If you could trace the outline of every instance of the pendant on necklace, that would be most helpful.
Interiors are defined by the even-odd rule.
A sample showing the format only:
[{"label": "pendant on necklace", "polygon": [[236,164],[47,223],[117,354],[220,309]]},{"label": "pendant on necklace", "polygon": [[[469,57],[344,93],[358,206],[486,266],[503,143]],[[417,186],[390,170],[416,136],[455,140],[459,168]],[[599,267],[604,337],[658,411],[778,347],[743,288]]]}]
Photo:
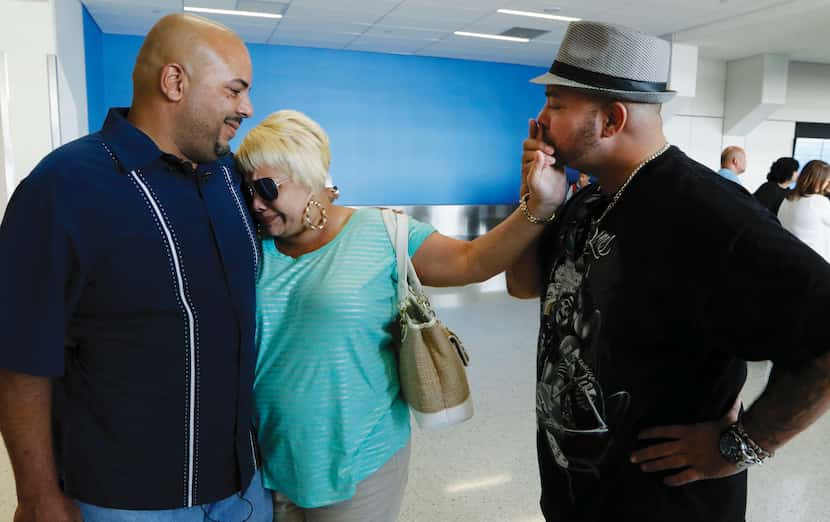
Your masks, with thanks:
[{"label": "pendant on necklace", "polygon": [[593,235],[586,241],[585,247],[585,251],[589,251],[595,261],[611,253],[611,246],[615,238],[615,236],[600,230],[598,222],[592,220]]}]

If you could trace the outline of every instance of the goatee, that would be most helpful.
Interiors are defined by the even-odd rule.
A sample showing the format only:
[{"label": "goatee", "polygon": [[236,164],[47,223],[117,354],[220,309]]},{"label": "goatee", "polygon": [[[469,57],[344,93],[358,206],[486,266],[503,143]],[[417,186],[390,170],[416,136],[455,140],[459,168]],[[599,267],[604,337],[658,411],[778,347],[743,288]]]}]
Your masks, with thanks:
[{"label": "goatee", "polygon": [[214,152],[217,157],[220,158],[230,153],[231,149],[229,144],[224,145],[218,142],[214,143]]}]

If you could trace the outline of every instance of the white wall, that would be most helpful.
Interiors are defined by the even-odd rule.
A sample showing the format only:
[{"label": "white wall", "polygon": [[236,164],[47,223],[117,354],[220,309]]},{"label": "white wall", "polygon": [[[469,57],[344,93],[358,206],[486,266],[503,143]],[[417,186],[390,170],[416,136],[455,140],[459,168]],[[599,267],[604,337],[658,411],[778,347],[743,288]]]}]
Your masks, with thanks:
[{"label": "white wall", "polygon": [[4,214],[7,201],[15,184],[12,149],[10,140],[9,117],[8,113],[9,107],[9,85],[7,81],[7,58],[6,53],[0,50],[0,217]]},{"label": "white wall", "polygon": [[695,98],[682,98],[672,102],[676,105],[673,109],[675,115],[666,121],[664,129],[669,142],[678,146],[690,157],[714,170],[719,169],[719,158],[722,147],[722,131],[724,112],[726,77],[726,62],[700,59],[698,65],[698,74]]},{"label": "white wall", "polygon": [[56,47],[59,69],[58,93],[60,116],[61,144],[66,143],[86,134],[88,126],[86,84],[86,73],[84,47],[83,18],[82,6],[79,0],[53,0],[55,17]]},{"label": "white wall", "polygon": [[669,141],[682,149],[692,158],[715,170],[719,169],[719,158],[721,150],[728,145],[742,146],[747,152],[747,171],[740,177],[747,190],[753,191],[764,182],[771,163],[779,157],[792,155],[792,150],[796,121],[830,123],[830,65],[793,62],[789,65],[787,88],[787,102],[768,119],[745,136],[723,136],[723,125],[727,69],[726,61],[701,58],[698,64],[698,78],[695,98],[678,100],[672,110],[675,115],[666,121],[664,130]]},{"label": "white wall", "polygon": [[[7,57],[9,94],[9,112],[5,127],[9,129],[13,161],[13,179],[17,182],[23,177],[52,149],[47,66],[47,55],[55,53],[55,37],[53,9],[51,2],[31,2],[15,0],[0,0],[0,51],[4,52]],[[5,187],[8,191],[14,187]]]},{"label": "white wall", "polygon": [[830,65],[798,62],[791,62],[789,69],[789,77],[787,99],[786,105],[774,113],[770,119],[779,120],[825,123],[830,123]]},{"label": "white wall", "polygon": [[[12,0],[0,0],[0,54],[5,55],[8,91],[8,115],[0,109],[0,128],[9,132],[1,137],[9,147],[5,147],[1,158],[4,162],[2,190],[0,194],[0,212],[4,212],[8,196],[18,182],[51,148],[48,84],[46,55],[55,51],[52,7],[49,2],[28,2]],[[0,476],[3,486],[0,490],[0,516],[5,520],[10,520],[16,501],[10,465],[6,451],[0,450]],[[9,151],[14,168],[8,169]]]},{"label": "white wall", "polygon": [[[7,199],[16,186],[53,147],[72,140],[87,133],[87,107],[82,5],[79,0],[44,0],[40,1],[0,0],[0,51],[5,57],[8,87],[8,113],[0,112],[0,143],[5,143],[0,159],[4,168],[0,169],[0,216],[4,212]],[[57,88],[58,110],[56,116],[60,130],[57,142],[53,142],[47,57],[50,53],[58,57]]]}]

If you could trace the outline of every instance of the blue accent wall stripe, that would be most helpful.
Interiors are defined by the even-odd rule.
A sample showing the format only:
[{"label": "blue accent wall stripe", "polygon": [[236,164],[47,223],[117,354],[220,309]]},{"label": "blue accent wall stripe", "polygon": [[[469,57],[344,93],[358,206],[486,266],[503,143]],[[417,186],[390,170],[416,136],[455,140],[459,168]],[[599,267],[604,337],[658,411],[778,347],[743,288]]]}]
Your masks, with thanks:
[{"label": "blue accent wall stripe", "polygon": [[105,76],[102,67],[102,58],[103,34],[100,28],[85,6],[82,6],[83,14],[84,47],[85,57],[88,110],[88,125],[91,133],[101,128],[106,114],[106,105],[104,93]]},{"label": "blue accent wall stripe", "polygon": [[[341,190],[343,204],[370,205],[500,204],[517,202],[521,143],[526,136],[528,118],[535,116],[544,102],[543,88],[528,82],[541,71],[536,67],[473,61],[296,47],[250,44],[254,72],[252,98],[255,116],[244,124],[233,144],[237,144],[244,132],[272,112],[284,108],[301,110],[319,122],[330,135],[332,146],[332,176]],[[131,73],[143,38],[102,33],[91,19],[87,29],[85,12],[89,97],[90,129],[99,129],[109,106],[129,106],[132,94]],[[92,55],[97,48],[101,50],[100,59]]]}]

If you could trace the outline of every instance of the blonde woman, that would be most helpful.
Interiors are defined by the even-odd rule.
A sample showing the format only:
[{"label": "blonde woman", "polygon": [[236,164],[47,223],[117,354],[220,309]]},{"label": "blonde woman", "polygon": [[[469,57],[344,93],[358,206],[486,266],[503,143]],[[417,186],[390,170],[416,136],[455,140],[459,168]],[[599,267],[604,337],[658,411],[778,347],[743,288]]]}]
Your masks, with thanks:
[{"label": "blonde woman", "polygon": [[830,262],[830,201],[826,196],[830,191],[830,164],[820,160],[812,160],[805,165],[797,180],[795,189],[786,196],[777,213],[782,226]]},{"label": "blonde woman", "polygon": [[[396,316],[395,256],[378,208],[357,210],[332,204],[325,187],[330,161],[329,139],[321,127],[302,113],[281,110],[269,116],[246,136],[236,156],[250,188],[253,215],[260,226],[262,263],[257,285],[257,342],[259,349],[254,389],[256,425],[264,462],[262,468],[265,487],[274,490],[276,520],[283,522],[391,522],[397,518],[407,480],[410,432],[408,407],[400,395],[390,327]],[[409,219],[409,252],[422,283],[433,286],[454,286],[483,281],[505,270],[539,234],[565,196],[566,179],[541,175],[525,181],[531,192],[523,205],[488,234],[468,242],[445,237],[428,224]]]}]

